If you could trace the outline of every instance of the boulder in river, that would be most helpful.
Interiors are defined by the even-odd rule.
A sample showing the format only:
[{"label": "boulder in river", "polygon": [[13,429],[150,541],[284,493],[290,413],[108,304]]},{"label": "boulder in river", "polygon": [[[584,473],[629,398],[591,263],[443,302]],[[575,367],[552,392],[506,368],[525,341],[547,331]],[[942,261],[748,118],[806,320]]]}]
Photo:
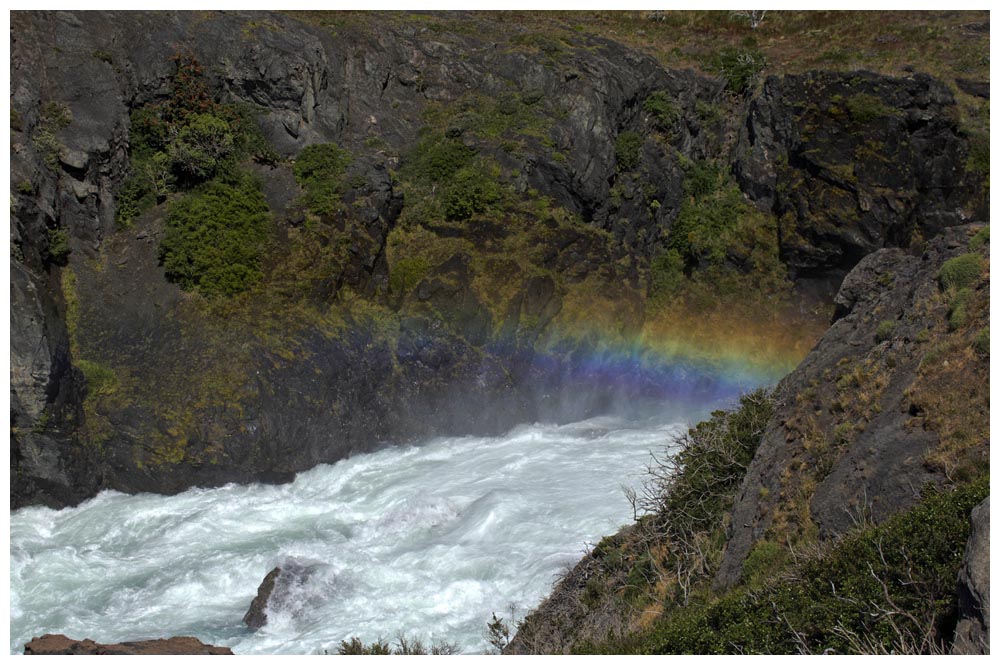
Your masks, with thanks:
[{"label": "boulder in river", "polygon": [[244,623],[252,629],[257,630],[268,623],[268,607],[279,607],[286,603],[293,591],[305,583],[317,568],[317,564],[308,564],[292,559],[287,559],[267,574],[258,588],[258,591],[243,619]]}]

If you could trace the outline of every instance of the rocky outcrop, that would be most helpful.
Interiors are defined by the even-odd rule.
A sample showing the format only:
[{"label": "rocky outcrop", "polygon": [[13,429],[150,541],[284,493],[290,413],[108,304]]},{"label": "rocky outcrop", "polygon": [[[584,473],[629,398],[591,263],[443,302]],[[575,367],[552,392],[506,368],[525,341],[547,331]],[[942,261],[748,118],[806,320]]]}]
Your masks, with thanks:
[{"label": "rocky outcrop", "polygon": [[970,277],[967,318],[960,323],[948,314],[956,308],[955,293],[943,292],[940,276],[944,262],[969,251],[970,238],[983,228],[975,224],[952,229],[930,242],[923,254],[915,255],[896,249],[883,249],[868,256],[847,276],[837,296],[838,318],[805,360],[776,388],[779,407],[748,470],[733,511],[726,551],[716,580],[721,587],[733,584],[741,577],[743,563],[752,546],[762,538],[794,543],[799,537],[834,538],[864,519],[879,522],[917,502],[920,487],[943,483],[961,467],[989,463],[988,403],[988,359],[974,350],[976,339],[988,325],[988,271]]},{"label": "rocky outcrop", "polygon": [[[829,275],[837,279],[866,255],[882,247],[907,247],[913,242],[932,237],[946,227],[967,222],[975,212],[966,207],[973,197],[964,175],[968,147],[959,127],[951,91],[942,83],[922,73],[896,79],[865,72],[839,73],[818,72],[767,79],[761,94],[752,101],[736,154],[735,171],[742,188],[762,207],[779,218],[782,259],[799,276]],[[979,209],[981,219],[989,213]]]},{"label": "rocky outcrop", "polygon": [[967,543],[959,575],[958,594],[960,618],[955,630],[955,637],[952,649],[952,654],[989,654],[990,616],[990,505],[988,496],[972,513],[972,532]]},{"label": "rocky outcrop", "polygon": [[175,637],[163,639],[124,642],[115,644],[101,644],[88,639],[82,640],[74,640],[60,634],[47,634],[40,637],[34,638],[25,645],[24,654],[29,655],[147,655],[234,655],[230,648],[208,645],[193,637]]}]

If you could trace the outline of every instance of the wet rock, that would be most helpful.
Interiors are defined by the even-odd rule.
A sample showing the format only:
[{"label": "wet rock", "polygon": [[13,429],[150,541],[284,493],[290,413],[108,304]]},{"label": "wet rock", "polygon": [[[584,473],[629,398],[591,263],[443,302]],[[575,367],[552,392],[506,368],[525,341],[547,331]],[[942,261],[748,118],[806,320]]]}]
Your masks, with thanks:
[{"label": "wet rock", "polygon": [[281,572],[281,567],[275,567],[266,576],[258,588],[257,594],[251,603],[250,607],[244,616],[243,621],[246,625],[255,630],[267,624],[267,615],[266,611],[268,602],[274,590],[276,581]]},{"label": "wet rock", "polygon": [[124,642],[115,644],[101,644],[89,639],[75,640],[60,634],[48,634],[34,638],[25,645],[24,654],[29,655],[234,655],[228,647],[208,645],[193,637],[184,636],[149,640]]},{"label": "wet rock", "polygon": [[257,630],[268,623],[268,609],[288,606],[293,595],[319,570],[322,564],[310,564],[301,562],[294,559],[287,559],[267,574],[258,588],[257,594],[243,618],[243,622],[252,629]]}]

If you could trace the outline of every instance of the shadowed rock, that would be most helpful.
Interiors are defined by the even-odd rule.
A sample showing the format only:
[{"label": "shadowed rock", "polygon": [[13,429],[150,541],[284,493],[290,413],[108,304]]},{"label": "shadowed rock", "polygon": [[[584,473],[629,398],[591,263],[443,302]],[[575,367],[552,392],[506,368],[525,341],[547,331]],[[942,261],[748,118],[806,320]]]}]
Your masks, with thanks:
[{"label": "shadowed rock", "polygon": [[988,497],[971,512],[972,531],[967,542],[958,582],[958,598],[961,617],[956,627],[955,638],[952,648],[952,654],[989,654],[990,604],[990,537],[990,504]]}]

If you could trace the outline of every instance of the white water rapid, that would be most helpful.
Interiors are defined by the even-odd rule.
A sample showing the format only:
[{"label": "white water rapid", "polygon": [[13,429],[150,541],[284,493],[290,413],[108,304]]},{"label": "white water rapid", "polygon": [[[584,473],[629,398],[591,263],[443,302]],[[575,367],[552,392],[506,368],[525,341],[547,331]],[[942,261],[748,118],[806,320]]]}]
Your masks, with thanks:
[{"label": "white water rapid", "polygon": [[[439,438],[418,446],[390,448],[309,470],[285,486],[231,485],[214,489],[194,489],[172,497],[107,492],[73,509],[27,508],[11,514],[11,653],[20,653],[31,637],[50,632],[107,642],[187,635],[243,653],[335,653],[340,641],[356,635],[367,643],[381,637],[392,642],[398,633],[430,642],[456,642],[464,654],[489,651],[484,629],[493,612],[506,617],[512,604],[523,615],[548,594],[558,574],[580,559],[586,547],[632,520],[622,484],[638,486],[650,451],[660,451],[686,424],[680,417],[642,421],[600,417],[572,424],[520,426],[502,437]],[[280,608],[271,607],[269,624],[254,633],[241,620],[266,572],[289,557],[315,568]],[[695,421],[705,413],[686,413],[683,420]]]}]

